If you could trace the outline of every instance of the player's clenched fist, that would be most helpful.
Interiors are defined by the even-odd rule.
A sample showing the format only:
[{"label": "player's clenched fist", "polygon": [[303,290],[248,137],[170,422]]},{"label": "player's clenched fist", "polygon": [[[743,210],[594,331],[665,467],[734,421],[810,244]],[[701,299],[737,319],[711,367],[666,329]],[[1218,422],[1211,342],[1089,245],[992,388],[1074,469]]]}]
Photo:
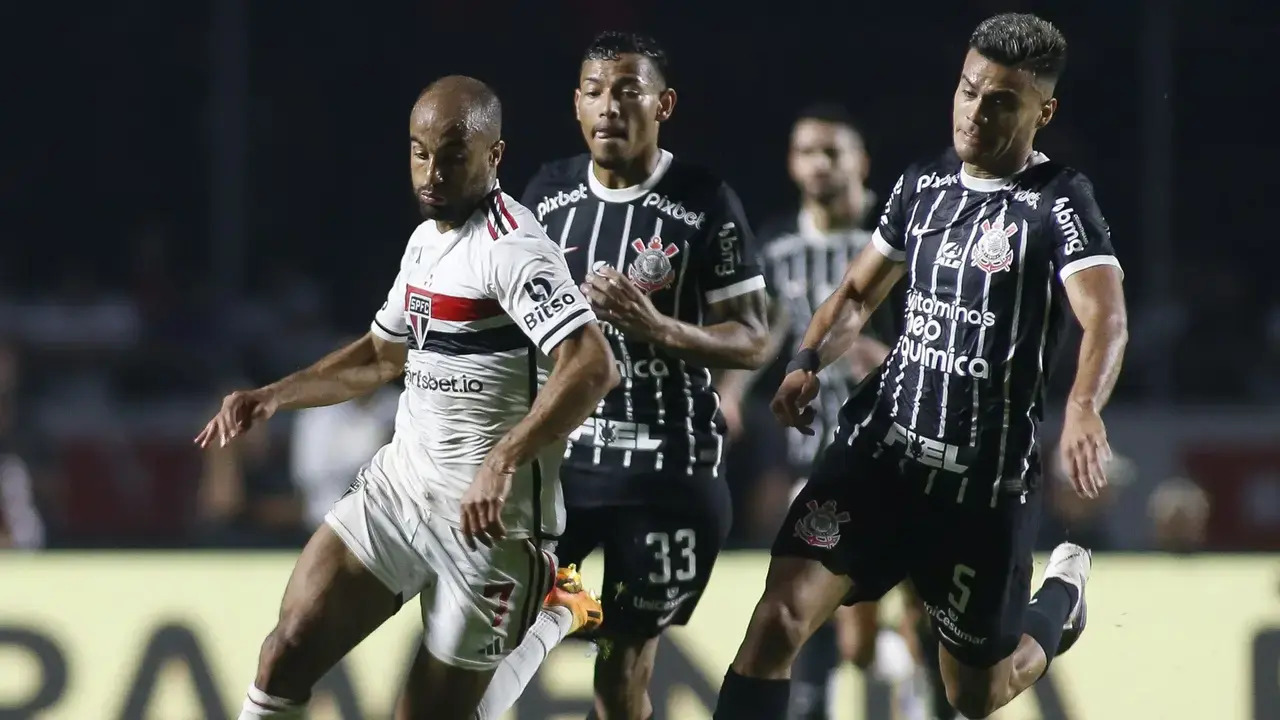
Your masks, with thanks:
[{"label": "player's clenched fist", "polygon": [[504,505],[511,489],[513,470],[494,469],[489,462],[484,462],[461,500],[460,529],[469,547],[475,551],[477,540],[487,546],[492,546],[495,540],[502,540],[506,535],[501,516]]},{"label": "player's clenched fist", "polygon": [[784,426],[797,428],[804,435],[812,435],[816,432],[810,427],[816,416],[816,410],[810,405],[818,394],[820,383],[817,374],[803,370],[794,370],[787,374],[776,393],[771,405],[772,412]]},{"label": "player's clenched fist", "polygon": [[1096,411],[1069,404],[1066,414],[1059,450],[1062,466],[1077,493],[1085,498],[1096,498],[1103,487],[1107,486],[1106,469],[1112,455],[1103,422]]},{"label": "player's clenched fist", "polygon": [[279,403],[272,392],[265,389],[244,391],[235,391],[224,398],[221,408],[194,440],[201,448],[206,448],[216,440],[219,446],[223,446],[248,430],[257,422],[269,419],[279,407]]}]

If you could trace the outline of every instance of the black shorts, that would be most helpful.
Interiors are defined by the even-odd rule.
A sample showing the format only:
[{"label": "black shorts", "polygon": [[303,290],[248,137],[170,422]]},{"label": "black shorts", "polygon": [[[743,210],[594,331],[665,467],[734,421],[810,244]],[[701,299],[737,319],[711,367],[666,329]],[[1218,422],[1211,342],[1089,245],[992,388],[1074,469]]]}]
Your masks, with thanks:
[{"label": "black shorts", "polygon": [[575,564],[581,567],[585,558],[598,547],[604,550],[604,571],[601,600],[604,613],[604,633],[655,638],[669,626],[687,624],[700,599],[728,533],[729,521],[720,507],[699,509],[694,502],[691,508],[677,510],[666,507],[642,505],[568,508],[566,527],[557,544],[556,553],[560,566]]},{"label": "black shorts", "polygon": [[794,556],[817,560],[834,573],[850,577],[854,586],[844,604],[877,599],[905,579],[911,579],[933,622],[934,632],[954,657],[969,666],[988,667],[1011,655],[1023,634],[1023,615],[1029,599],[1033,549],[1040,516],[1039,494],[998,494],[993,508],[991,482],[978,482],[904,461],[874,440],[857,440],[851,447],[845,433],[823,452],[810,479],[792,505],[772,548],[773,556]]}]

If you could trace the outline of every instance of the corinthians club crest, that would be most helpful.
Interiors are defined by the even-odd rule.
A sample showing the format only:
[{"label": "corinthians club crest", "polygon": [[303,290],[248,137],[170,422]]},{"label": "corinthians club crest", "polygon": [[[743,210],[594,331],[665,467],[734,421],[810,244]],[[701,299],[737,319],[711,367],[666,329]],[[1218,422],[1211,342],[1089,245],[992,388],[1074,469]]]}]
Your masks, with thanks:
[{"label": "corinthians club crest", "polygon": [[983,220],[980,226],[982,233],[978,242],[972,253],[972,264],[990,274],[1008,270],[1011,266],[1013,258],[1013,251],[1009,241],[1017,232],[1017,224],[1011,223],[1002,229],[999,225],[992,225],[991,220]]},{"label": "corinthians club crest", "polygon": [[648,294],[658,291],[670,284],[675,274],[670,258],[679,253],[679,248],[674,244],[665,244],[660,237],[654,236],[646,243],[638,238],[632,242],[632,246],[639,254],[632,261],[628,269],[628,276],[639,289]]},{"label": "corinthians club crest", "polygon": [[795,534],[808,545],[822,549],[830,549],[836,546],[841,537],[840,525],[849,521],[850,517],[849,512],[837,512],[836,501],[829,500],[820,504],[814,500],[809,500],[806,505],[810,512],[795,523]]}]

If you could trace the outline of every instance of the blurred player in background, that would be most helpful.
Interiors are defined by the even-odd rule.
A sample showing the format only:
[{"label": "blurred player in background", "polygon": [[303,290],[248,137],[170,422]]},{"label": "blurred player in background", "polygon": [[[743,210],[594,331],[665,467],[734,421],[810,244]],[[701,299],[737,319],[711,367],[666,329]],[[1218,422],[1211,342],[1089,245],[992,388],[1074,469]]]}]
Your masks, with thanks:
[{"label": "blurred player in background", "polygon": [[[837,287],[852,258],[870,244],[877,210],[875,196],[866,185],[870,163],[863,136],[846,109],[835,103],[816,103],[799,112],[789,139],[788,171],[800,194],[800,211],[766,223],[761,234],[761,253],[773,304],[771,314],[772,363],[760,372],[730,371],[719,384],[728,417],[750,395],[767,393],[767,398],[749,398],[767,403],[785,375],[785,360],[797,352],[814,311]],[[869,602],[841,608],[832,622],[824,624],[804,646],[792,667],[792,689],[789,719],[816,720],[830,717],[838,700],[831,692],[836,672],[843,659],[898,688],[898,706],[904,720],[916,720],[924,710],[915,694],[914,628],[908,627],[905,636],[893,629],[880,627],[878,603]],[[897,333],[894,304],[886,303],[875,311],[844,357],[822,371],[822,387],[812,434],[792,428],[786,429],[788,458],[794,480],[793,496],[804,485],[818,451],[835,437],[839,411],[855,385],[883,362]]]},{"label": "blurred player in background", "polygon": [[[404,373],[405,383],[393,437],[359,473],[302,552],[286,588],[277,625],[263,643],[257,673],[239,720],[302,718],[313,685],[350,650],[419,593],[426,637],[396,712],[399,719],[470,720],[497,665],[521,640],[553,584],[555,559],[542,543],[563,528],[563,505],[556,474],[565,438],[618,380],[608,345],[558,251],[530,214],[498,188],[496,173],[502,154],[500,102],[488,87],[473,78],[450,76],[429,86],[414,105],[409,127],[412,180],[424,221],[412,234],[387,297],[365,336],[304,370],[259,389],[232,393],[196,440],[202,446],[225,445],[280,410],[330,405],[368,394]],[[539,355],[554,357],[554,369],[543,388],[537,387]]]},{"label": "blurred player in background", "polygon": [[1083,329],[1075,378],[1068,400],[1060,451],[1076,492],[1093,497],[1106,482],[1104,466],[1110,452],[1101,415],[1118,375],[1128,334],[1121,275],[1106,225],[1086,176],[1033,150],[1034,138],[1058,109],[1053,90],[1066,62],[1066,40],[1053,25],[1033,15],[1001,14],[982,22],[972,35],[954,97],[951,149],[904,172],[886,205],[871,245],[856,257],[835,292],[817,310],[772,406],[786,425],[806,428],[814,421],[820,369],[842,359],[856,333],[903,275],[909,275],[904,332],[885,363],[845,403],[834,443],[825,450],[776,539],[764,593],[721,690],[716,717],[725,720],[779,719],[787,713],[791,664],[804,641],[839,605],[877,599],[909,577],[933,622],[948,699],[967,718],[986,718],[1039,680],[1054,657],[1073,646],[1086,625],[1085,587],[1092,566],[1089,552],[1066,542],[1052,552],[1043,584],[1028,605],[1042,472],[1039,435],[1047,362],[1054,357],[1070,307]]},{"label": "blurred player in background", "polygon": [[[659,636],[667,627],[687,623],[707,583],[730,524],[728,491],[723,475],[724,428],[709,368],[755,368],[767,359],[766,285],[751,249],[752,234],[735,192],[711,171],[679,159],[659,146],[659,126],[671,118],[676,104],[664,51],[649,37],[606,32],[595,39],[585,53],[575,94],[575,112],[590,153],[544,165],[527,187],[524,200],[559,246],[606,330],[623,381],[597,407],[586,423],[572,434],[562,473],[569,518],[557,551],[562,564],[578,564],[599,546],[605,557],[603,646],[595,667],[596,717],[612,720],[644,720],[654,714],[648,691]],[[551,647],[570,630],[568,623],[545,614],[530,640],[506,664],[514,666],[509,687],[496,679],[484,704],[491,719],[509,707]]]}]

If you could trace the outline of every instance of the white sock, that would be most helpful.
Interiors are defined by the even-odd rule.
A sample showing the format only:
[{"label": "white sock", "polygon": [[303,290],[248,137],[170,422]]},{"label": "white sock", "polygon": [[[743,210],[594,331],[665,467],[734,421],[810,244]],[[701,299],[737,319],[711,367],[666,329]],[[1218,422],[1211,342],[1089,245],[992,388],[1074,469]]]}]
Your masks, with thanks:
[{"label": "white sock", "polygon": [[508,655],[498,667],[477,710],[476,720],[495,720],[513,706],[553,648],[563,641],[571,629],[573,618],[572,613],[566,608],[554,606],[542,608],[520,645]]},{"label": "white sock", "polygon": [[303,720],[306,704],[271,696],[251,684],[247,692],[247,696],[239,716],[237,720]]}]

